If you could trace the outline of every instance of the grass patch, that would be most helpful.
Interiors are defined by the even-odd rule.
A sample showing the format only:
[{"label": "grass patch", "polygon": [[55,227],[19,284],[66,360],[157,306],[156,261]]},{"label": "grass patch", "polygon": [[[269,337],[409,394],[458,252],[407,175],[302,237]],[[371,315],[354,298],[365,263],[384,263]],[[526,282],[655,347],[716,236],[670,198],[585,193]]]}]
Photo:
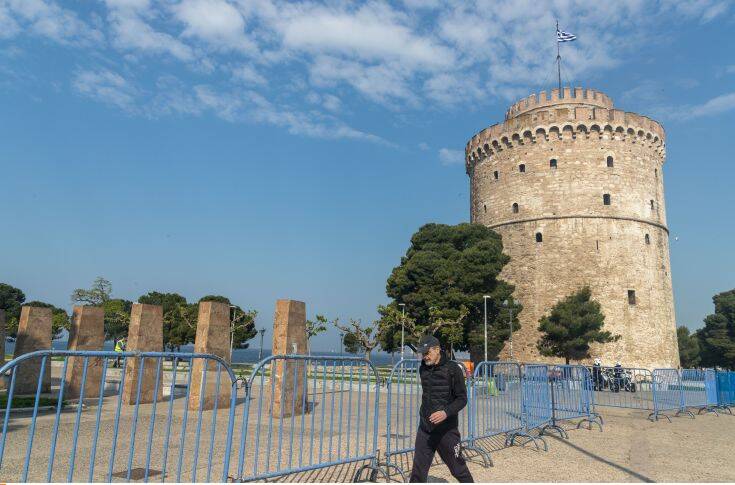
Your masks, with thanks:
[{"label": "grass patch", "polygon": [[[11,408],[33,408],[35,404],[35,396],[13,396]],[[58,401],[56,398],[40,397],[39,400],[39,406],[56,406]],[[6,409],[8,400],[7,395],[0,395],[0,409]],[[62,407],[66,405],[66,401],[62,401]]]}]

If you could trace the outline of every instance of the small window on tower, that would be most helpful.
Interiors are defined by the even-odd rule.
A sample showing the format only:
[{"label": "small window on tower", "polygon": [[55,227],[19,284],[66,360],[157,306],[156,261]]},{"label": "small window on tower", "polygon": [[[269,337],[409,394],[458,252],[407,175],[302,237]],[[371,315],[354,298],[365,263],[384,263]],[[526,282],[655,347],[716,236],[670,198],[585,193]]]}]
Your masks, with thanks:
[{"label": "small window on tower", "polygon": [[519,167],[519,172],[524,173],[525,171],[525,164],[520,164]]},{"label": "small window on tower", "polygon": [[636,305],[636,297],[635,290],[628,290],[628,301],[629,305]]},{"label": "small window on tower", "polygon": [[612,156],[607,156],[607,167],[613,167],[614,165],[614,161]]},{"label": "small window on tower", "polygon": [[550,168],[557,168],[557,160],[555,159],[551,159],[549,163],[550,163]]},{"label": "small window on tower", "polygon": [[543,238],[542,233],[538,232],[535,235],[535,239],[537,243],[541,243],[543,240]]},{"label": "small window on tower", "polygon": [[611,205],[611,198],[610,194],[603,194],[603,204],[606,205]]},{"label": "small window on tower", "polygon": [[494,179],[497,180],[499,179],[499,173],[498,171],[494,171]]},{"label": "small window on tower", "polygon": [[518,203],[513,203],[512,208],[512,212],[514,213],[518,213],[519,211],[519,207]]},{"label": "small window on tower", "polygon": [[650,243],[650,238],[649,234],[645,234],[645,244],[649,245]]},{"label": "small window on tower", "polygon": [[487,212],[487,208],[486,204],[483,204],[483,208],[485,213]]},{"label": "small window on tower", "polygon": [[654,210],[655,208],[655,204],[654,200],[650,200],[650,206],[651,210]]}]

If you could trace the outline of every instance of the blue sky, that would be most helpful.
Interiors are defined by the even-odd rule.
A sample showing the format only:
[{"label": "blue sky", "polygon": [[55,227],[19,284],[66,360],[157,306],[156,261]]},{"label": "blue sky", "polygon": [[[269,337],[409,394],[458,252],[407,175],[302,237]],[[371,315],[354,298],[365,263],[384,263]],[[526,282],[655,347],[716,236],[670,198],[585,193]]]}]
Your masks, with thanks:
[{"label": "blue sky", "polygon": [[[0,0],[0,214],[3,229],[0,280],[24,289],[29,297],[68,307],[71,290],[88,285],[100,274],[112,281],[115,296],[133,299],[151,290],[179,292],[191,300],[216,292],[259,312],[259,326],[270,326],[276,298],[306,300],[308,314],[374,319],[377,305],[386,302],[385,280],[408,246],[410,235],[425,222],[456,223],[469,220],[468,181],[462,161],[463,146],[474,133],[500,120],[511,101],[554,84],[555,19],[579,41],[563,45],[563,81],[608,92],[619,108],[652,116],[666,127],[668,159],[664,169],[677,321],[695,329],[712,309],[711,295],[735,287],[734,227],[728,214],[735,205],[732,189],[735,176],[730,139],[735,122],[735,5],[728,1],[508,2],[283,2],[276,0],[112,0],[102,1]],[[315,347],[326,351],[339,345],[334,331],[315,340]]]}]

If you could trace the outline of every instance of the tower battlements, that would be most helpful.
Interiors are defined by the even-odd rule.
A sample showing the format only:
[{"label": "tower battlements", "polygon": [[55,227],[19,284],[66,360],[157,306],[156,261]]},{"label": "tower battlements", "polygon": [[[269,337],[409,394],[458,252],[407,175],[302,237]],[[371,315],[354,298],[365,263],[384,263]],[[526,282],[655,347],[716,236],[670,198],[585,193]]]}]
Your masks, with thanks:
[{"label": "tower battlements", "polygon": [[613,102],[607,95],[599,91],[592,89],[584,89],[580,87],[573,88],[565,87],[561,92],[557,89],[552,89],[547,97],[546,91],[542,91],[538,94],[535,93],[514,103],[506,112],[505,120],[509,119],[529,111],[547,106],[559,104],[581,104],[593,107],[613,109]]},{"label": "tower battlements", "polygon": [[521,145],[554,140],[573,139],[579,136],[589,139],[607,139],[651,146],[663,161],[665,157],[665,131],[661,124],[646,116],[613,108],[613,102],[608,96],[596,90],[577,88],[573,91],[569,88],[565,88],[561,98],[558,89],[552,90],[549,99],[543,90],[538,96],[534,94],[513,104],[507,112],[505,121],[491,126],[479,132],[467,143],[465,153],[467,174],[474,164],[505,149],[513,148]]}]

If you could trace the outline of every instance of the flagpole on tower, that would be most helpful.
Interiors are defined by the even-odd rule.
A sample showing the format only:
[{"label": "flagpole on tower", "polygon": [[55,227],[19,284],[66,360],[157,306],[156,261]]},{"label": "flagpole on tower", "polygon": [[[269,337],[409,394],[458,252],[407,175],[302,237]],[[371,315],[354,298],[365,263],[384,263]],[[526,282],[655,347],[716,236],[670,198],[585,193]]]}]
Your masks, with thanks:
[{"label": "flagpole on tower", "polygon": [[557,41],[557,55],[558,77],[558,86],[560,95],[561,97],[562,90],[561,83],[560,64],[561,60],[560,51],[560,44],[558,36],[559,30],[558,20],[556,21]]}]

